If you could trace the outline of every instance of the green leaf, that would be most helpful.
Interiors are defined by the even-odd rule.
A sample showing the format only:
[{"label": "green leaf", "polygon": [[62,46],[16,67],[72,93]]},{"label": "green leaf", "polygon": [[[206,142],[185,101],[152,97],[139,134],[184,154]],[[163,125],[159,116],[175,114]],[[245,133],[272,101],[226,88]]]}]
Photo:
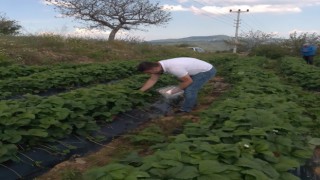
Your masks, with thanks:
[{"label": "green leaf", "polygon": [[18,151],[18,147],[17,149],[16,145],[12,144],[2,144],[0,141],[0,163],[4,162],[14,157],[16,152]]},{"label": "green leaf", "polygon": [[313,138],[309,140],[308,143],[312,145],[316,145],[316,146],[320,145],[320,138]]},{"label": "green leaf", "polygon": [[300,178],[296,176],[295,176],[292,174],[287,172],[283,172],[281,175],[279,180],[300,180]]},{"label": "green leaf", "polygon": [[250,170],[245,170],[241,171],[241,173],[255,177],[256,180],[269,180],[271,179],[267,176],[261,171],[259,171],[255,169],[248,169]]},{"label": "green leaf", "polygon": [[173,160],[161,160],[159,163],[164,165],[173,166],[173,167],[176,166],[180,166],[183,164],[181,162]]},{"label": "green leaf", "polygon": [[46,129],[50,127],[52,125],[56,125],[60,123],[60,122],[55,119],[52,117],[44,117],[46,118],[42,118],[38,121],[40,121],[39,127],[45,128]]},{"label": "green leaf", "polygon": [[236,163],[235,165],[243,167],[249,167],[247,168],[257,169],[261,170],[262,168],[262,164],[260,164],[254,161],[254,159],[244,158],[246,157],[241,157]]},{"label": "green leaf", "polygon": [[226,176],[217,174],[212,174],[210,175],[203,175],[197,178],[197,180],[229,180],[231,179]]},{"label": "green leaf", "polygon": [[289,138],[281,136],[278,136],[276,139],[276,143],[281,145],[288,146],[292,146],[292,140]]},{"label": "green leaf", "polygon": [[254,148],[257,153],[260,153],[264,152],[269,151],[269,143],[265,141],[254,141]]},{"label": "green leaf", "polygon": [[265,151],[261,153],[263,154],[263,158],[264,159],[269,162],[276,163],[280,160],[276,157],[275,156],[273,152],[269,151]]},{"label": "green leaf", "polygon": [[181,162],[179,165],[169,168],[166,170],[166,174],[171,177],[173,177],[183,169],[183,165]]},{"label": "green leaf", "polygon": [[180,143],[170,143],[167,147],[167,149],[173,149],[183,152],[189,153],[190,151],[190,146],[193,144],[190,142],[182,142]]},{"label": "green leaf", "polygon": [[157,154],[158,156],[164,159],[172,160],[176,160],[180,161],[181,159],[181,152],[176,150],[168,150],[170,151],[166,151],[160,152],[160,150]]},{"label": "green leaf", "polygon": [[273,179],[277,179],[279,176],[278,172],[267,162],[260,159],[251,159],[243,157],[239,159],[239,160],[236,164],[236,165],[244,167],[248,167],[258,171],[260,172],[264,172],[266,174],[271,178]]},{"label": "green leaf", "polygon": [[111,178],[118,179],[124,179],[125,178],[127,173],[127,169],[123,168],[124,169],[117,170],[109,171],[109,174],[113,177]]},{"label": "green leaf", "polygon": [[299,162],[295,160],[284,156],[280,156],[279,161],[278,163],[274,165],[275,169],[279,171],[285,172],[289,170],[300,166]]},{"label": "green leaf", "polygon": [[231,180],[238,180],[242,179],[242,174],[240,172],[241,169],[240,169],[236,171],[225,171],[223,174],[224,177],[226,177]]},{"label": "green leaf", "polygon": [[223,164],[219,163],[218,161],[212,160],[204,160],[199,163],[199,172],[202,174],[212,174],[222,172],[227,170],[229,168]]},{"label": "green leaf", "polygon": [[164,169],[153,168],[149,170],[149,174],[150,173],[156,176],[161,178],[165,176],[166,172]]},{"label": "green leaf", "polygon": [[70,114],[70,110],[65,108],[59,108],[59,110],[55,115],[58,120],[62,120],[66,119],[69,115]]},{"label": "green leaf", "polygon": [[107,171],[112,171],[121,170],[126,166],[121,164],[115,163],[113,163],[108,165],[105,167],[106,172]]},{"label": "green leaf", "polygon": [[182,170],[174,176],[175,178],[182,179],[191,179],[197,177],[199,175],[198,172],[197,168],[193,166],[184,166]]},{"label": "green leaf", "polygon": [[266,136],[267,135],[264,129],[262,128],[255,127],[255,128],[249,130],[250,135],[261,136]]},{"label": "green leaf", "polygon": [[146,172],[135,170],[136,171],[131,171],[124,180],[138,180],[138,178],[147,178],[151,176]]},{"label": "green leaf", "polygon": [[291,153],[291,155],[297,157],[307,159],[309,159],[313,154],[312,150],[308,149],[306,150],[296,150]]},{"label": "green leaf", "polygon": [[34,136],[43,137],[47,137],[48,135],[48,133],[42,129],[31,129],[26,132],[28,133],[24,135]]},{"label": "green leaf", "polygon": [[6,141],[12,143],[19,143],[17,142],[21,141],[22,138],[21,133],[16,130],[5,130],[3,134],[0,134],[0,137],[1,141]]}]

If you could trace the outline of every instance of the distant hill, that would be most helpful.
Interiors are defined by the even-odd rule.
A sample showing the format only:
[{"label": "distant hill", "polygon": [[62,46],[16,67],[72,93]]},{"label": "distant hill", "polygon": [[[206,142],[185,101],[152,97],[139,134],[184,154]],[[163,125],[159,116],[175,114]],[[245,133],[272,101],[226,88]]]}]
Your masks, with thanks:
[{"label": "distant hill", "polygon": [[231,38],[230,36],[222,35],[215,35],[211,36],[193,36],[184,38],[172,39],[167,39],[153,40],[148,42],[155,43],[159,43],[176,42],[186,42],[203,41],[207,41],[205,42],[212,41],[221,41],[226,40]]},{"label": "distant hill", "polygon": [[148,41],[148,42],[152,44],[163,45],[178,45],[183,44],[191,46],[195,46],[200,47],[206,50],[207,51],[224,51],[229,50],[232,48],[228,46],[227,46],[224,41],[227,40],[228,40],[232,37],[224,35],[214,35],[212,36],[193,36],[184,38],[172,39],[164,39]]}]

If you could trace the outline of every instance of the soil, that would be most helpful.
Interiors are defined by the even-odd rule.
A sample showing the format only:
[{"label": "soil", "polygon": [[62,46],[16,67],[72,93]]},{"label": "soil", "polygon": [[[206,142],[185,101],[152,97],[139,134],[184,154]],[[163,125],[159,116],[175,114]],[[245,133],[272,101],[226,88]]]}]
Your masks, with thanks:
[{"label": "soil", "polygon": [[[87,170],[93,167],[103,166],[107,164],[116,160],[122,156],[128,154],[130,151],[139,150],[139,155],[145,156],[154,153],[148,149],[149,145],[148,144],[142,145],[137,145],[130,142],[126,136],[122,136],[115,139],[106,145],[104,145],[99,151],[95,152],[89,152],[86,156],[79,157],[75,155],[67,161],[65,161],[55,166],[48,172],[36,178],[36,180],[50,180],[73,179],[77,179],[81,178],[81,174]],[[177,129],[181,129],[182,125],[187,122],[197,122],[201,120],[197,113],[206,109],[217,98],[230,87],[229,84],[225,83],[223,78],[219,77],[215,77],[213,80],[209,81],[207,85],[204,87],[199,96],[199,104],[193,112],[188,114],[164,116],[159,118],[154,119],[142,125],[132,132],[128,133],[138,133],[142,130],[152,125],[155,125],[165,130],[164,133],[167,135],[173,134]]]}]

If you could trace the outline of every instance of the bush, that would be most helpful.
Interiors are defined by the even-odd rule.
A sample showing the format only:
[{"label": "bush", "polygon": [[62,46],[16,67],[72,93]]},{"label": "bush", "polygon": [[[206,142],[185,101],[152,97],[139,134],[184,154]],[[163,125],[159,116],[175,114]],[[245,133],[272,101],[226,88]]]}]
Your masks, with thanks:
[{"label": "bush", "polygon": [[14,63],[12,61],[11,59],[10,61],[8,55],[3,51],[5,50],[0,49],[0,66],[8,66]]},{"label": "bush", "polygon": [[272,43],[274,44],[266,44],[260,45],[252,49],[249,55],[252,56],[262,56],[273,59],[279,59],[285,56],[289,53],[287,49],[285,48],[284,48],[278,44]]}]

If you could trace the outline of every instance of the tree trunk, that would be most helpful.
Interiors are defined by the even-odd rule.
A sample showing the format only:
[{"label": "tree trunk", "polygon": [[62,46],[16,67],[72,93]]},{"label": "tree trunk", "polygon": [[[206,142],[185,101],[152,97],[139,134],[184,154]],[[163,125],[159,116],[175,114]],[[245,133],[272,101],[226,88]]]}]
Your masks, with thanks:
[{"label": "tree trunk", "polygon": [[119,28],[115,28],[114,30],[113,28],[109,35],[108,40],[109,41],[113,41],[115,38],[116,34],[119,30]]}]

